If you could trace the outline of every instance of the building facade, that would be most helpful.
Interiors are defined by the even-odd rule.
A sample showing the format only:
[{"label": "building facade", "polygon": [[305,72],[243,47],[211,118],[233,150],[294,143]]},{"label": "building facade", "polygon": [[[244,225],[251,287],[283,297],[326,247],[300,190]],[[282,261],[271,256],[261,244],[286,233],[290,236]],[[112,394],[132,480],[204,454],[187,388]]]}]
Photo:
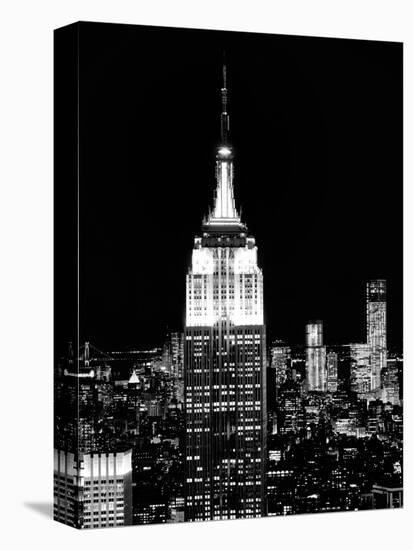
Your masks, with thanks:
[{"label": "building facade", "polygon": [[387,362],[387,330],[386,281],[381,279],[367,281],[366,293],[366,307],[367,329],[367,342],[371,349],[372,383],[371,390],[379,390],[381,383],[381,373]]},{"label": "building facade", "polygon": [[55,449],[54,454],[54,518],[59,521],[77,528],[92,528],[132,525],[132,451],[108,453],[76,453]]},{"label": "building facade", "polygon": [[402,364],[400,359],[392,357],[393,358],[387,358],[387,365],[383,369],[381,375],[382,390],[381,391],[381,398],[384,403],[389,402],[393,405],[401,405],[400,384],[400,371]]},{"label": "building facade", "polygon": [[350,387],[353,392],[357,394],[358,398],[362,399],[366,399],[368,395],[371,391],[373,386],[373,379],[372,360],[371,345],[364,343],[355,343],[349,345],[350,363]]},{"label": "building facade", "polygon": [[327,357],[326,361],[327,365],[327,391],[333,393],[337,391],[338,387],[338,356],[336,352],[332,351],[327,353]]},{"label": "building facade", "polygon": [[322,321],[316,321],[310,322],[306,325],[306,373],[307,391],[318,391],[325,392],[327,388],[326,352],[326,348],[323,344],[323,325]]},{"label": "building facade", "polygon": [[275,379],[276,387],[279,388],[286,382],[289,372],[291,369],[291,348],[282,341],[275,341],[271,347],[270,354],[271,352],[271,368],[275,370]]},{"label": "building facade", "polygon": [[257,249],[254,238],[249,235],[236,209],[233,186],[233,150],[228,141],[229,119],[227,108],[226,70],[224,66],[224,84],[222,89],[221,140],[216,156],[216,191],[213,209],[203,223],[202,236],[195,238],[191,264],[186,278],[186,310],[184,360],[185,372],[186,443],[185,496],[185,520],[192,521],[254,517],[266,515],[265,471],[267,418],[266,405],[266,345],[263,306],[263,276],[257,262]]},{"label": "building facade", "polygon": [[377,484],[375,484],[372,489],[373,501],[373,509],[394,508],[403,508],[403,487],[399,486],[393,487],[382,486]]}]

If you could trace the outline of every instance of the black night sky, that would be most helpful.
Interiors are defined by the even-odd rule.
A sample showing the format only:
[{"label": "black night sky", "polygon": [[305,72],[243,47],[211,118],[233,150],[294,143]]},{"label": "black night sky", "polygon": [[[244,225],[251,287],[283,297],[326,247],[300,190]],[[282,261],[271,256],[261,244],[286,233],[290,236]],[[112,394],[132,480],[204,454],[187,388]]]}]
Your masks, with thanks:
[{"label": "black night sky", "polygon": [[[326,344],[364,341],[365,281],[369,278],[388,279],[388,343],[400,346],[402,338],[402,44],[389,43],[84,23],[80,27],[80,189],[81,223],[80,272],[81,336],[101,349],[142,348],[162,344],[166,329],[183,330],[186,275],[194,238],[212,201],[214,186],[214,153],[218,142],[222,51],[227,51],[231,140],[235,149],[235,196],[250,233],[256,237],[264,280],[264,296],[268,340],[281,337],[291,343],[304,343],[304,323],[316,317],[324,320]],[[61,339],[70,339],[70,328],[65,327]]]}]

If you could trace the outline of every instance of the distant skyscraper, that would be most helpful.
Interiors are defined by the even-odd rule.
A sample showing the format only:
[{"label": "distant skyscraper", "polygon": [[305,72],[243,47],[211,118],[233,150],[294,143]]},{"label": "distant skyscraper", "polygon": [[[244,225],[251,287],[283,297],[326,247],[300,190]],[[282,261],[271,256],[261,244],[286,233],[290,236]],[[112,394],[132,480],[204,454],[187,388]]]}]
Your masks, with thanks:
[{"label": "distant skyscraper", "polygon": [[271,348],[271,368],[275,369],[276,373],[276,385],[278,389],[287,379],[288,371],[291,361],[291,348],[281,341],[275,341]]},{"label": "distant skyscraper", "polygon": [[323,325],[322,321],[316,321],[306,324],[306,371],[307,391],[321,391],[323,392],[327,390],[326,352],[326,348],[323,344]]},{"label": "distant skyscraper", "polygon": [[174,387],[174,396],[179,402],[183,402],[184,398],[183,362],[183,333],[179,332],[170,332],[167,336],[165,343],[163,347],[162,360],[163,367],[172,375]]},{"label": "distant skyscraper", "polygon": [[242,223],[235,205],[233,186],[233,150],[228,141],[229,120],[227,105],[226,70],[224,66],[224,82],[222,90],[221,141],[216,157],[216,175],[217,185],[213,209],[203,224],[201,237],[196,237],[186,284],[186,314],[184,360],[185,368],[186,442],[185,520],[189,521],[255,517],[266,514],[265,490],[266,434],[267,425],[266,396],[265,331],[263,309],[263,275],[257,263],[257,251],[254,238],[248,235],[246,226]]},{"label": "distant skyscraper", "polygon": [[349,345],[350,363],[350,384],[351,390],[357,394],[359,398],[367,398],[368,393],[371,391],[373,383],[372,380],[372,367],[371,363],[372,359],[371,354],[371,345],[364,343],[355,343]]},{"label": "distant skyscraper", "polygon": [[338,357],[336,352],[329,352],[327,355],[327,392],[336,392],[338,383]]},{"label": "distant skyscraper", "polygon": [[387,366],[383,368],[381,375],[382,389],[381,396],[382,402],[389,402],[395,405],[400,405],[400,393],[399,378],[400,360],[393,358],[387,358]]},{"label": "distant skyscraper", "polygon": [[372,390],[376,390],[380,388],[380,378],[382,369],[386,366],[387,356],[387,342],[386,281],[378,279],[367,281],[366,309],[367,321],[367,343],[371,346],[372,368]]}]

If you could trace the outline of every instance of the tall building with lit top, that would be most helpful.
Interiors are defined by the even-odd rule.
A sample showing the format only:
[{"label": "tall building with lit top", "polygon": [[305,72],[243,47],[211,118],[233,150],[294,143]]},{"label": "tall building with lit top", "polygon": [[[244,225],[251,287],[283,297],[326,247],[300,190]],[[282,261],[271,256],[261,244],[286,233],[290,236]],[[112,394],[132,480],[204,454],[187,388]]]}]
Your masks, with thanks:
[{"label": "tall building with lit top", "polygon": [[224,83],[222,88],[221,139],[216,156],[216,188],[213,208],[203,223],[201,236],[195,238],[191,264],[186,278],[186,309],[184,361],[185,370],[186,443],[185,500],[185,520],[190,521],[258,517],[266,514],[265,466],[266,452],[266,397],[265,332],[263,308],[263,276],[257,262],[257,249],[254,238],[250,236],[236,209],[233,185],[233,149],[228,141],[229,123],[227,104],[226,69],[224,65]]},{"label": "tall building with lit top", "polygon": [[366,297],[367,335],[367,342],[371,349],[372,381],[372,385],[371,389],[375,390],[380,388],[381,380],[380,378],[382,369],[386,367],[387,359],[387,328],[386,293],[386,280],[376,279],[378,280],[371,280],[367,282]]},{"label": "tall building with lit top", "polygon": [[322,321],[316,321],[310,322],[306,325],[306,373],[307,391],[320,391],[325,392],[327,388],[326,352],[326,348],[323,344],[323,325]]}]

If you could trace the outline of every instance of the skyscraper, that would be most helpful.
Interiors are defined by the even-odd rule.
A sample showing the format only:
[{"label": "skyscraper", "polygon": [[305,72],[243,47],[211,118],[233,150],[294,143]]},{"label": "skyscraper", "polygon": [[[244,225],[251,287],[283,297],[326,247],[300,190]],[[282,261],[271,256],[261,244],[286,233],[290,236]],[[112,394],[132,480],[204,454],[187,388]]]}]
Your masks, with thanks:
[{"label": "skyscraper", "polygon": [[357,394],[360,399],[366,399],[371,391],[373,383],[372,376],[372,358],[371,345],[364,343],[349,344],[350,364],[350,389]]},{"label": "skyscraper", "polygon": [[276,373],[275,379],[277,388],[279,388],[287,379],[288,375],[288,371],[291,366],[291,348],[287,346],[281,341],[275,341],[271,348],[271,368],[275,369]]},{"label": "skyscraper", "polygon": [[132,525],[132,450],[116,452],[96,453],[79,453],[55,449],[54,454],[54,516],[56,520],[78,528],[90,528]]},{"label": "skyscraper", "polygon": [[73,349],[70,345],[69,356],[64,363],[65,368],[58,368],[55,377],[55,413],[57,420],[55,427],[54,472],[54,516],[57,520],[80,529],[126,525],[132,524],[132,449],[117,439],[114,433],[113,410],[113,384],[110,379],[110,367],[104,363],[100,364],[90,357],[90,347],[88,341],[81,349],[78,357],[73,357]]},{"label": "skyscraper", "polygon": [[336,392],[338,385],[338,357],[336,352],[330,351],[327,355],[327,361],[326,359],[327,367],[327,392]]},{"label": "skyscraper", "polygon": [[367,330],[367,342],[371,348],[372,380],[372,390],[376,390],[380,388],[381,381],[380,378],[382,369],[386,366],[387,358],[387,342],[386,281],[378,279],[376,280],[371,280],[367,282],[366,302]]},{"label": "skyscraper", "polygon": [[316,321],[306,324],[306,371],[307,391],[326,391],[327,387],[326,354],[326,348],[323,344],[323,325],[322,321]]},{"label": "skyscraper", "polygon": [[401,363],[398,359],[393,357],[394,358],[387,359],[387,366],[383,370],[381,374],[382,390],[381,394],[381,398],[383,402],[389,402],[395,405],[400,405],[400,363]]},{"label": "skyscraper", "polygon": [[185,368],[186,444],[185,497],[185,517],[186,521],[255,517],[266,515],[265,487],[266,435],[267,424],[266,399],[265,331],[263,309],[263,276],[257,262],[257,249],[254,238],[250,236],[236,209],[233,186],[233,149],[228,140],[229,119],[227,105],[226,66],[223,71],[221,126],[221,138],[216,155],[216,189],[213,208],[203,223],[201,237],[196,237],[186,281],[186,311],[184,360]]}]

